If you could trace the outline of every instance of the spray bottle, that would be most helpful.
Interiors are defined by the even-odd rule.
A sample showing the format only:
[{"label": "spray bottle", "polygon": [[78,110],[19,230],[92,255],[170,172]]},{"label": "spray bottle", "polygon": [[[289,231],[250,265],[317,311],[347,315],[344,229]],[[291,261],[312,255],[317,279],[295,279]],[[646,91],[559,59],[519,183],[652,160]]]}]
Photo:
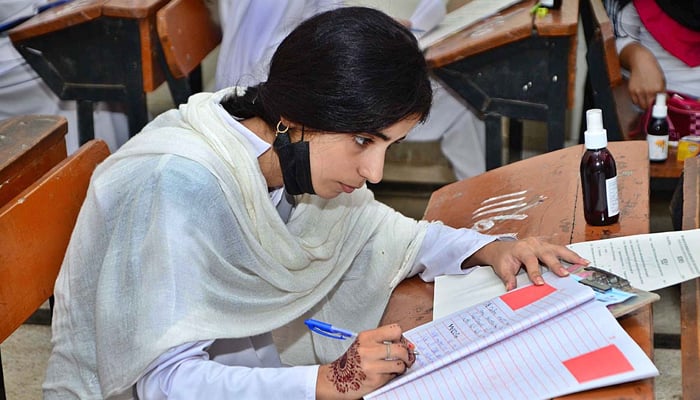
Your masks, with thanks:
[{"label": "spray bottle", "polygon": [[591,109],[586,112],[587,129],[584,134],[586,150],[582,157],[580,165],[580,171],[582,186],[584,213],[585,219],[588,224],[598,226],[609,225],[617,222],[619,218],[619,208],[616,165],[613,157],[607,148],[607,134],[602,122],[602,111],[598,109]]}]

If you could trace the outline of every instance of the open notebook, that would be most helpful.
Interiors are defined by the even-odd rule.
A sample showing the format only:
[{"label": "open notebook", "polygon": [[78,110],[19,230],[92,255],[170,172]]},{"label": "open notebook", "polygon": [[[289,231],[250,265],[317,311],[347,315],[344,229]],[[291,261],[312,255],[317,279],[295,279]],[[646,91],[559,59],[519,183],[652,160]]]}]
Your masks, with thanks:
[{"label": "open notebook", "polygon": [[596,301],[592,289],[579,283],[571,277],[560,278],[547,271],[544,275],[546,284],[541,286],[527,285],[405,332],[405,336],[415,344],[420,353],[413,367],[383,387],[367,395],[365,399],[402,399],[407,398],[480,399],[484,398],[519,399],[549,398],[594,388],[656,376],[658,371],[650,359],[622,328],[605,306]]}]

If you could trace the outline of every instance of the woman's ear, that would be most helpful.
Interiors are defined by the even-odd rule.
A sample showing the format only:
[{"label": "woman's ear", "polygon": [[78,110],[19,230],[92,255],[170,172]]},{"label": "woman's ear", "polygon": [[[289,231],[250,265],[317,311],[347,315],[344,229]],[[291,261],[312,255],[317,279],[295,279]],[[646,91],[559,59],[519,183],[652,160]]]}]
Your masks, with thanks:
[{"label": "woman's ear", "polygon": [[296,124],[292,122],[286,118],[282,116],[280,116],[280,120],[284,126],[285,126],[293,130],[295,127],[296,129]]}]

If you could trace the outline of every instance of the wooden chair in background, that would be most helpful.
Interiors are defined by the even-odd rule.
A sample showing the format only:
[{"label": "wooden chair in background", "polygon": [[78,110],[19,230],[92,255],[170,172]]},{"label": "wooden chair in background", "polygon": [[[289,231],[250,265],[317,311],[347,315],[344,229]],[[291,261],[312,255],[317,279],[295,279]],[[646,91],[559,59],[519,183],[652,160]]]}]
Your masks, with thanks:
[{"label": "wooden chair in background", "polygon": [[[12,200],[0,208],[0,294],[0,344],[14,332],[52,295],[56,279],[75,223],[86,194],[90,178],[96,166],[109,155],[109,149],[104,141],[92,140],[83,145],[72,155],[57,165]],[[0,361],[0,399],[5,400],[5,392],[1,358]]]},{"label": "wooden chair in background", "polygon": [[190,95],[202,91],[202,81],[201,62],[208,54],[218,46],[221,40],[221,30],[212,18],[203,0],[172,0],[157,12],[157,29],[163,56],[162,64],[173,100],[176,106],[186,102]]},{"label": "wooden chair in background", "polygon": [[[637,126],[641,115],[636,111],[631,99],[626,82],[622,76],[620,63],[615,44],[615,36],[613,26],[606,11],[602,0],[580,0],[580,13],[587,50],[586,57],[588,69],[584,99],[583,111],[592,108],[599,108],[603,110],[603,121],[610,141],[630,139],[630,134]],[[581,123],[581,141],[583,141],[583,133],[585,129],[585,114]]]}]

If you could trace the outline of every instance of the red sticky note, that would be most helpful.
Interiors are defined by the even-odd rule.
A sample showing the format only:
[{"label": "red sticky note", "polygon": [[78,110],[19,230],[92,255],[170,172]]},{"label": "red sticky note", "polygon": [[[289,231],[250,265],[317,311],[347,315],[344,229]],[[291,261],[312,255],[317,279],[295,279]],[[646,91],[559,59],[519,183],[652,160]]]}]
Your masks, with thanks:
[{"label": "red sticky note", "polygon": [[634,369],[622,352],[616,346],[612,344],[593,351],[562,362],[579,383],[581,383],[622,373],[631,371]]},{"label": "red sticky note", "polygon": [[520,289],[512,291],[500,296],[501,300],[514,311],[537,301],[556,291],[556,289],[546,283],[542,285],[533,285]]}]

